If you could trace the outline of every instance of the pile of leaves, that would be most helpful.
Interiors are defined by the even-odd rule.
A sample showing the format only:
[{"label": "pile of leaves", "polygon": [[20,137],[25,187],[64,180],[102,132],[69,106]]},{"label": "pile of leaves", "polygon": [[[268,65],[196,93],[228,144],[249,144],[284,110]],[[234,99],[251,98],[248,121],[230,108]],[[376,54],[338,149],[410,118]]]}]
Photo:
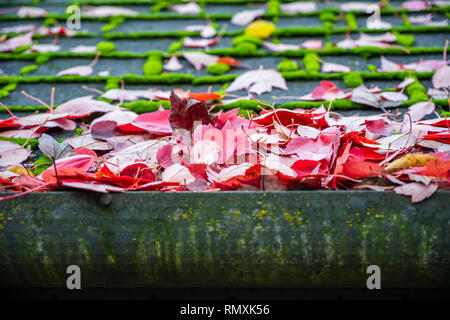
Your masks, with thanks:
[{"label": "pile of leaves", "polygon": [[[414,203],[429,197],[438,189],[450,189],[450,120],[437,116],[433,102],[421,102],[411,106],[405,115],[385,112],[369,116],[342,116],[322,106],[316,109],[276,109],[266,106],[257,114],[243,114],[237,109],[216,113],[211,112],[212,106],[205,102],[217,98],[217,93],[187,94],[179,91],[180,97],[173,90],[170,94],[170,110],[161,109],[139,115],[131,111],[88,96],[68,101],[57,108],[39,101],[48,108],[48,112],[19,117],[11,113],[11,117],[0,122],[3,137],[24,137],[21,145],[8,140],[0,140],[0,183],[4,190],[19,191],[8,198],[36,191],[50,191],[66,189],[80,189],[103,193],[138,190],[153,191],[287,190],[324,189],[343,190],[352,189],[393,190],[398,193],[411,196]],[[82,119],[81,134],[59,142],[46,132],[57,130],[76,130],[78,119]],[[37,137],[39,150],[45,155],[45,170],[39,170],[39,165],[29,161],[33,154],[30,145]],[[329,91],[330,83],[325,83],[321,85]]]}]

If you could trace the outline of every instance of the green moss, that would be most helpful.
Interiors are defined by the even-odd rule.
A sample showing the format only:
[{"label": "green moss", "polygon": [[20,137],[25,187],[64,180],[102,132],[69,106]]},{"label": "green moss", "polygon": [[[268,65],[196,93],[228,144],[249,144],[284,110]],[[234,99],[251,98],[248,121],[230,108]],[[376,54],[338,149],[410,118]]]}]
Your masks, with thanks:
[{"label": "green moss", "polygon": [[232,45],[235,47],[242,43],[251,43],[255,45],[255,48],[261,46],[263,41],[261,40],[263,39],[250,35],[240,35],[242,36],[235,37],[232,42]]},{"label": "green moss", "polygon": [[272,0],[270,2],[269,0],[269,5],[268,10],[266,14],[269,15],[275,16],[279,14],[280,13],[280,9],[281,5],[280,1]]},{"label": "green moss", "polygon": [[27,65],[29,66],[24,66],[20,71],[20,75],[25,75],[30,73],[38,68],[38,65]]},{"label": "green moss", "polygon": [[353,72],[347,72],[343,77],[343,81],[346,86],[352,88],[360,86],[364,82],[363,79],[359,73]]},{"label": "green moss", "polygon": [[112,52],[115,51],[115,46],[113,42],[107,41],[102,41],[104,42],[99,42],[97,45],[97,50],[102,53]]},{"label": "green moss", "polygon": [[130,110],[137,113],[141,113],[152,112],[158,110],[160,106],[162,106],[166,109],[170,109],[170,102],[168,101],[148,101],[138,100],[140,101],[136,101],[124,103],[120,106]]},{"label": "green moss", "polygon": [[448,111],[442,111],[441,113],[441,117],[450,118],[450,112]]},{"label": "green moss", "polygon": [[226,64],[220,63],[216,63],[209,65],[207,68],[207,72],[211,74],[217,75],[221,75],[229,71],[230,70],[230,66]]},{"label": "green moss", "polygon": [[330,12],[321,12],[319,16],[319,19],[323,22],[333,22],[331,23],[337,22],[338,18],[334,13]]},{"label": "green moss", "polygon": [[314,53],[310,53],[305,55],[302,61],[303,67],[309,72],[319,72],[320,70],[321,65],[320,64],[320,59],[318,55]]},{"label": "green moss", "polygon": [[240,51],[243,55],[247,54],[251,54],[253,52],[257,50],[257,46],[255,44],[248,42],[241,42],[240,44],[236,46],[236,50]]},{"label": "green moss", "polygon": [[253,56],[253,57],[258,56],[264,56],[268,54],[264,52],[256,49],[254,45],[250,43],[241,43],[241,44],[234,48],[223,48],[213,49],[206,51],[205,52],[209,54],[223,56],[242,56],[246,57]]},{"label": "green moss", "polygon": [[376,66],[372,64],[368,64],[367,66],[369,70],[373,73],[376,73],[377,68]]},{"label": "green moss", "polygon": [[58,23],[59,23],[57,19],[53,18],[46,18],[43,23],[44,27],[48,28],[54,26],[58,25]]},{"label": "green moss", "polygon": [[195,85],[209,84],[220,83],[227,83],[233,81],[239,75],[222,75],[220,76],[211,76],[199,77],[194,79],[192,84]]},{"label": "green moss", "polygon": [[104,91],[107,91],[113,89],[118,89],[120,86],[120,80],[117,78],[110,78],[112,79],[108,79],[106,84],[104,88]]},{"label": "green moss", "polygon": [[29,146],[32,148],[35,148],[38,144],[38,140],[36,139],[29,139],[29,140],[26,138],[16,138],[6,137],[0,136],[0,140],[13,142],[24,147]]},{"label": "green moss", "polygon": [[125,83],[130,84],[145,84],[149,83],[170,84],[183,84],[185,83],[190,84],[194,81],[195,77],[190,74],[168,73],[162,73],[164,74],[156,75],[142,76],[138,76],[134,74],[129,74],[121,76],[120,79],[125,81]]},{"label": "green moss", "polygon": [[102,25],[101,32],[108,32],[113,30],[126,21],[124,17],[112,17],[109,23],[103,26]]},{"label": "green moss", "polygon": [[397,33],[399,32],[394,32],[394,33],[396,37],[396,41],[399,45],[407,47],[413,46],[414,42],[415,44],[415,39],[412,35],[408,35]]},{"label": "green moss", "polygon": [[149,56],[147,61],[143,66],[143,70],[145,75],[156,75],[162,72],[163,70],[163,66],[161,57],[156,55],[153,55]]},{"label": "green moss", "polygon": [[40,54],[36,57],[35,62],[37,65],[41,65],[46,63],[47,62],[51,59],[51,55],[47,53],[43,53],[41,54]]},{"label": "green moss", "polygon": [[5,90],[1,89],[3,90],[0,90],[0,98],[4,98],[8,96],[9,96],[9,91]]},{"label": "green moss", "polygon": [[169,53],[173,53],[177,51],[183,47],[184,41],[184,37],[181,38],[181,39],[173,43],[169,46],[168,51]]},{"label": "green moss", "polygon": [[13,53],[21,53],[29,49],[32,45],[33,44],[26,44],[28,45],[23,45],[13,50]]},{"label": "green moss", "polygon": [[423,101],[428,101],[429,99],[428,95],[426,93],[427,91],[425,87],[416,79],[414,82],[407,86],[405,90],[409,97],[412,102],[415,103]]},{"label": "green moss", "polygon": [[401,15],[403,23],[404,26],[409,27],[411,26],[411,22],[410,22],[406,13],[402,13]]},{"label": "green moss", "polygon": [[279,63],[277,67],[278,71],[283,72],[293,71],[297,71],[298,69],[298,65],[296,61],[285,58],[283,58],[283,60]]},{"label": "green moss", "polygon": [[159,13],[162,10],[166,8],[170,5],[170,2],[168,1],[158,1],[156,4],[151,7],[151,11],[155,13]]},{"label": "green moss", "polygon": [[44,171],[52,165],[52,162],[50,158],[45,155],[44,155],[39,158],[33,163],[33,173],[36,175],[38,175]]},{"label": "green moss", "polygon": [[327,21],[324,22],[324,27],[330,30],[332,30],[334,26],[333,22]]},{"label": "green moss", "polygon": [[355,30],[359,28],[358,27],[356,19],[354,14],[352,13],[346,13],[345,18],[346,21],[348,25],[351,30]]},{"label": "green moss", "polygon": [[9,91],[7,92],[14,91],[16,89],[18,84],[15,82],[11,82],[13,83],[10,83],[4,86],[3,89],[4,90]]}]

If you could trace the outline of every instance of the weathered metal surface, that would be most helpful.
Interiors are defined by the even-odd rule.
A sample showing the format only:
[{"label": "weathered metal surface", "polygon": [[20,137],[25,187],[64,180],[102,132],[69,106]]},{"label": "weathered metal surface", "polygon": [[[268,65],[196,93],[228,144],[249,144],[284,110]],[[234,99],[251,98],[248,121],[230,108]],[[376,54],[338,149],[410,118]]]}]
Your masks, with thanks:
[{"label": "weathered metal surface", "polygon": [[429,200],[413,205],[408,198],[389,192],[354,191],[350,192],[303,191],[295,192],[148,193],[144,192],[105,195],[77,192],[37,193],[0,202],[0,286],[25,286],[64,287],[66,283],[66,267],[73,264],[81,266],[83,287],[174,287],[178,286],[309,287],[365,287],[367,266],[374,264],[381,266],[382,287],[450,287],[450,212],[448,208],[450,192],[438,192]]}]

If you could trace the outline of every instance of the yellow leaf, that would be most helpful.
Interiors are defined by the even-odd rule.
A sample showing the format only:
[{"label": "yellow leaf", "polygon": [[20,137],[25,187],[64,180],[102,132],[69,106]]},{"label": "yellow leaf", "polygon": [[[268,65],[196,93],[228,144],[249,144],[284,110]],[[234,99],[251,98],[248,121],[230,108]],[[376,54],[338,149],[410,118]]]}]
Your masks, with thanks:
[{"label": "yellow leaf", "polygon": [[8,171],[21,175],[25,174],[26,175],[30,174],[29,173],[24,167],[18,166],[13,166],[8,169]]},{"label": "yellow leaf", "polygon": [[258,21],[253,22],[248,25],[245,31],[245,34],[248,35],[255,36],[261,38],[267,38],[276,30],[276,26],[272,23],[267,21],[262,20],[258,20]]},{"label": "yellow leaf", "polygon": [[428,161],[434,160],[438,160],[438,158],[434,156],[426,154],[422,154],[416,153],[418,154],[408,154],[394,161],[386,166],[384,170],[390,173],[406,169],[417,167],[422,167],[426,165]]}]

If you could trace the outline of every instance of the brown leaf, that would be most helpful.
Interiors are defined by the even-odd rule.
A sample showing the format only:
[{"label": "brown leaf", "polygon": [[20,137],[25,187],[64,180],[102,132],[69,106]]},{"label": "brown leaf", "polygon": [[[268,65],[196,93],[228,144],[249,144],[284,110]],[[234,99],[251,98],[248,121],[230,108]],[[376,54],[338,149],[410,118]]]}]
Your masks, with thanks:
[{"label": "brown leaf", "polygon": [[170,100],[171,105],[169,119],[170,125],[173,130],[178,129],[184,129],[190,131],[192,131],[195,122],[200,122],[205,125],[206,125],[212,122],[208,110],[207,106],[204,102],[200,102],[192,99],[182,100],[172,91],[171,93]]}]

